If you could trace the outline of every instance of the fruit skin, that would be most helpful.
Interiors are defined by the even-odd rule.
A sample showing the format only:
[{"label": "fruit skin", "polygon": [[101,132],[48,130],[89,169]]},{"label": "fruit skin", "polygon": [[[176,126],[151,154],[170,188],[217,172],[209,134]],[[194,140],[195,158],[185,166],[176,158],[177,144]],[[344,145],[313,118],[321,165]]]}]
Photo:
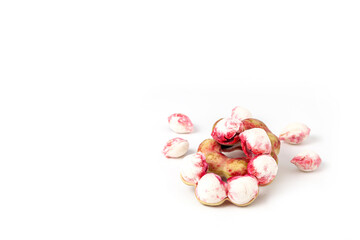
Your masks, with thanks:
[{"label": "fruit skin", "polygon": [[247,172],[247,164],[248,158],[230,158],[221,153],[222,151],[222,146],[213,139],[205,139],[200,145],[197,152],[201,152],[205,155],[206,161],[208,164],[208,170],[222,177],[228,178],[234,176],[245,175]]},{"label": "fruit skin", "polygon": [[[271,154],[270,154],[277,162],[278,160],[277,154],[278,155],[280,151],[280,146],[281,144],[279,138],[271,132],[267,126],[261,121],[257,119],[253,118],[249,118],[242,120],[243,126],[243,131],[246,130],[254,128],[261,128],[265,130],[271,142],[272,148]],[[242,150],[240,146],[236,146],[236,143],[234,143],[234,147],[231,149],[240,149]],[[213,130],[216,125],[221,119],[218,119],[213,126]],[[224,150],[226,147],[229,151],[231,147],[229,146],[224,147],[223,145]]]}]

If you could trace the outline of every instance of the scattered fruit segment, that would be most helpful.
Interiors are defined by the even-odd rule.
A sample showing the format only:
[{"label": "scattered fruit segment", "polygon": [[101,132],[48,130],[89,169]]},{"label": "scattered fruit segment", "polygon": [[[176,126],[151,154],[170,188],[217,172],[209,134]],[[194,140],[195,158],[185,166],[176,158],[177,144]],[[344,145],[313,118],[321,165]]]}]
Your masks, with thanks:
[{"label": "scattered fruit segment", "polygon": [[189,148],[189,142],[186,140],[178,137],[169,140],[164,147],[163,152],[164,155],[168,158],[177,158],[182,156],[185,155]]},{"label": "scattered fruit segment", "polygon": [[291,161],[291,163],[292,163],[296,166],[302,171],[310,172],[315,170],[319,167],[321,163],[321,159],[319,155],[316,153],[312,151],[308,151],[297,154]]},{"label": "scattered fruit segment", "polygon": [[284,141],[290,144],[299,144],[302,142],[309,136],[310,132],[310,128],[305,125],[306,124],[298,123],[293,123],[288,125],[282,130],[282,131],[279,136],[279,139]]},{"label": "scattered fruit segment", "polygon": [[177,133],[191,133],[193,130],[193,124],[190,119],[189,117],[184,114],[178,113],[174,113],[168,117],[168,121],[169,123],[170,129]]}]

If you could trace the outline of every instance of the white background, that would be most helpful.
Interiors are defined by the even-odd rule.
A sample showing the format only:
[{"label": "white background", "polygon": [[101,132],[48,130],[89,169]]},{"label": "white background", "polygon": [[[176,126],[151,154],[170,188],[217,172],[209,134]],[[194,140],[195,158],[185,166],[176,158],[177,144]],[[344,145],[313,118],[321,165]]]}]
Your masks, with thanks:
[{"label": "white background", "polygon": [[[360,58],[360,3],[355,1],[138,1],[0,1],[0,239],[201,239],[322,239],[333,237],[352,239],[359,237],[358,227],[359,201],[359,142],[358,89]],[[252,205],[242,208],[227,203],[219,207],[206,207],[196,201],[193,188],[182,183],[179,177],[180,159],[165,159],[161,152],[166,141],[178,135],[169,130],[166,117],[175,112],[182,112],[190,116],[195,125],[194,133],[180,136],[190,141],[190,153],[194,153],[202,140],[209,137],[212,124],[219,118],[228,116],[235,105],[247,107],[277,135],[286,124],[295,121],[305,122],[312,130],[309,138],[300,146],[282,145],[277,179],[270,185],[260,189],[260,195]],[[324,164],[314,173],[301,173],[288,161],[303,149],[310,149],[319,153]]]}]

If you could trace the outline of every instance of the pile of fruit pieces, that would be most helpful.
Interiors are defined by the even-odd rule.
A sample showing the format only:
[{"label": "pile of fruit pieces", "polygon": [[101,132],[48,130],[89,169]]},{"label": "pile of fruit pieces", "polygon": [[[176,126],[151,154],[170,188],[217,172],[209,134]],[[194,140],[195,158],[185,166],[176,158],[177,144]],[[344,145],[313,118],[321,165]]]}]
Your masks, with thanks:
[{"label": "pile of fruit pieces", "polygon": [[[271,183],[277,175],[278,169],[277,164],[281,141],[291,144],[300,144],[310,135],[310,129],[303,123],[293,123],[286,126],[277,138],[262,121],[252,118],[252,114],[245,108],[238,106],[232,109],[231,117],[219,119],[215,122],[211,133],[212,139],[206,139],[199,145],[197,153],[188,155],[182,159],[180,174],[183,182],[188,185],[195,186],[195,195],[199,202],[205,205],[216,206],[221,204],[227,200],[238,206],[247,206],[255,200],[259,192],[259,186],[265,186]],[[311,172],[318,168],[321,162],[319,155],[311,151],[307,151],[296,155],[290,162],[303,171]],[[179,158],[185,155],[189,148],[189,142],[182,138],[178,137],[167,141],[162,153],[168,158]],[[176,112],[168,117],[170,129],[177,133],[185,134],[193,132],[193,124],[188,116]],[[244,155],[238,158],[227,157],[223,152],[229,152],[240,149]]]}]

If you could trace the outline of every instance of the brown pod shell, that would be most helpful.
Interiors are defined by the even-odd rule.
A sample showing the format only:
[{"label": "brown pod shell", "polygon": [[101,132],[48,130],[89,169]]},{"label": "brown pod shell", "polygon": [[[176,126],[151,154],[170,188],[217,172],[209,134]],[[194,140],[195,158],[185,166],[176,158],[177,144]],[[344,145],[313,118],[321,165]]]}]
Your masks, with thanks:
[{"label": "brown pod shell", "polygon": [[247,172],[247,165],[248,159],[244,157],[245,158],[230,158],[226,156],[222,153],[222,149],[220,144],[213,139],[205,139],[200,145],[197,152],[201,152],[204,154],[209,167],[208,171],[212,172],[222,177],[228,178],[234,176],[245,175]]}]

